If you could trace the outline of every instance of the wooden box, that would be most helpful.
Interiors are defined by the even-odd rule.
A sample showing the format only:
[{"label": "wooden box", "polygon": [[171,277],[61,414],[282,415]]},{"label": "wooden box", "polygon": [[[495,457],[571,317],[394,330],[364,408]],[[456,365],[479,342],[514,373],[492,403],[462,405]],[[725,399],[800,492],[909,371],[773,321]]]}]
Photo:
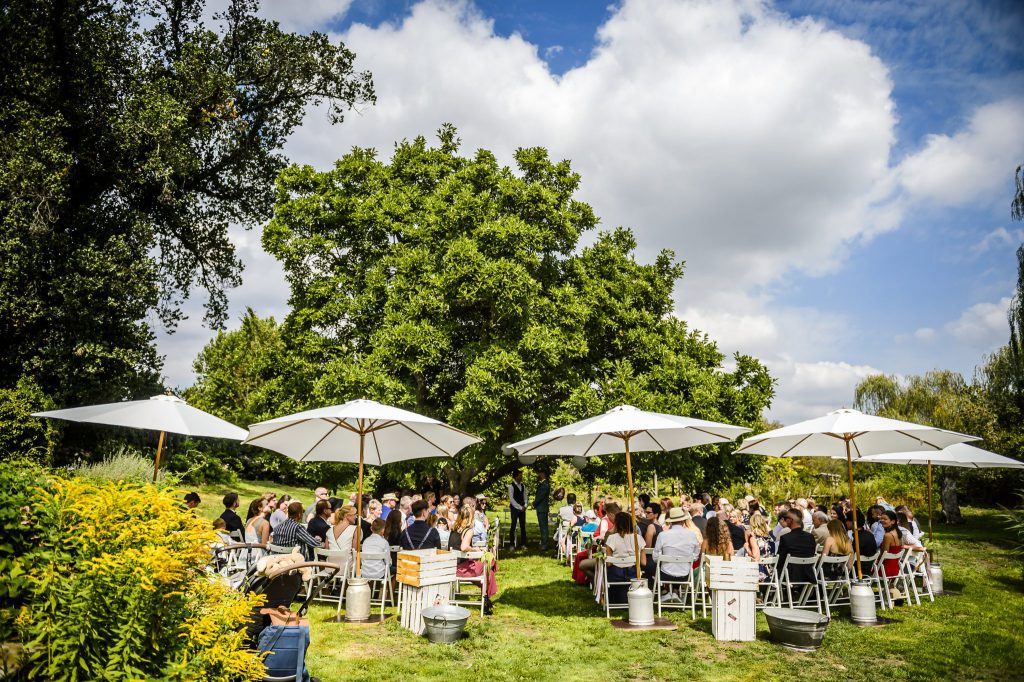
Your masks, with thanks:
[{"label": "wooden box", "polygon": [[719,558],[712,558],[709,563],[709,583],[712,593],[712,632],[716,639],[727,641],[753,641],[756,637],[756,596],[758,588],[758,564],[742,558],[731,561],[724,561]]},{"label": "wooden box", "polygon": [[427,549],[403,551],[397,553],[396,580],[400,583],[415,587],[421,587],[446,583],[454,581],[458,561],[455,554],[446,550]]}]

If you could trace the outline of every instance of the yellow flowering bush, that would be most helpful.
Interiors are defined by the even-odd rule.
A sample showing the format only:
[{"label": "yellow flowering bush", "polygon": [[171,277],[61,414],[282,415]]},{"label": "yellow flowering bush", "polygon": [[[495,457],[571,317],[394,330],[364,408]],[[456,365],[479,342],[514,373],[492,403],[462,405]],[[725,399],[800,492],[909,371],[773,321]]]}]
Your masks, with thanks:
[{"label": "yellow flowering bush", "polygon": [[[210,578],[205,569],[214,535],[204,522],[182,507],[174,492],[136,483],[38,476],[29,491],[19,491],[27,500],[19,520],[21,533],[32,538],[5,557],[5,545],[0,545],[0,561],[9,560],[27,579],[14,596],[4,591],[5,576],[0,576],[0,607],[11,612],[13,627],[28,654],[22,674],[32,679],[65,680],[107,679],[126,680],[158,678],[171,680],[254,680],[263,676],[263,664],[256,653],[247,649],[241,626],[261,598],[242,596]],[[14,480],[5,464],[0,467],[0,490]]]}]

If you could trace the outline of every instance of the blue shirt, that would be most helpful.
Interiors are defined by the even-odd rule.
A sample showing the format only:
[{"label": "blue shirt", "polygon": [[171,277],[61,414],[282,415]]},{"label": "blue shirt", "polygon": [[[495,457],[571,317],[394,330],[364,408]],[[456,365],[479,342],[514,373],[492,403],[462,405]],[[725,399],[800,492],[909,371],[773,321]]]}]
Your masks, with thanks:
[{"label": "blue shirt", "polygon": [[386,519],[388,514],[390,513],[391,509],[387,504],[382,505],[380,517],[382,520]]}]

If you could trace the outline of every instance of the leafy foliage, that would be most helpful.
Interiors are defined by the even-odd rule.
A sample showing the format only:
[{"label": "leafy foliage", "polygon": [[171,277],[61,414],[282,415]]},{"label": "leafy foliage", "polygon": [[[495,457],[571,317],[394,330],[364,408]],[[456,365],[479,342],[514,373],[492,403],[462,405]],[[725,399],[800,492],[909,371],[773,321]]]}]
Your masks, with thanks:
[{"label": "leafy foliage", "polygon": [[[581,180],[567,161],[553,162],[542,148],[516,150],[516,172],[499,165],[491,151],[479,150],[470,158],[461,156],[455,129],[446,125],[439,132],[439,147],[429,147],[423,137],[399,143],[389,164],[377,159],[374,150],[354,149],[327,172],[291,166],[280,175],[275,216],[264,232],[264,247],[282,261],[292,290],[292,310],[282,328],[294,362],[286,363],[293,405],[302,406],[369,397],[434,416],[481,435],[486,441],[443,465],[427,461],[390,469],[387,475],[443,472],[452,488],[466,493],[488,488],[521,465],[500,450],[502,444],[623,403],[753,426],[773,394],[773,383],[764,367],[751,357],[737,355],[733,372],[722,370],[723,356],[712,342],[672,315],[672,291],[684,268],[668,250],[648,265],[636,262],[633,233],[623,227],[599,233],[588,246],[580,248],[581,237],[599,223],[590,206],[573,198]],[[711,448],[702,454],[659,458],[660,466],[701,475],[710,482],[734,475],[752,475],[756,459],[734,460]],[[621,472],[622,463],[608,461],[605,472]],[[246,374],[235,362],[222,373]],[[649,466],[650,457],[638,457],[638,468]]]},{"label": "leafy foliage", "polygon": [[169,328],[180,319],[179,305],[196,286],[208,291],[207,320],[221,325],[226,311],[226,288],[237,285],[241,267],[228,236],[229,224],[251,226],[268,218],[273,200],[272,181],[286,162],[279,151],[310,103],[327,102],[333,120],[340,121],[348,107],[375,100],[370,75],[354,71],[355,54],[321,34],[293,35],[256,16],[256,0],[233,0],[211,23],[203,19],[204,0],[71,0],[18,0],[4,5],[0,20],[6,48],[0,52],[0,308],[0,388],[14,387],[21,376],[28,376],[58,404],[97,402],[144,394],[158,387],[160,365],[148,316],[155,311]]},{"label": "leafy foliage", "polygon": [[245,648],[241,625],[260,598],[243,596],[209,579],[204,570],[213,536],[204,522],[183,508],[174,492],[123,481],[91,481],[77,478],[45,477],[40,470],[0,463],[0,491],[11,503],[2,517],[7,540],[0,548],[0,562],[6,569],[0,576],[0,593],[5,625],[12,622],[26,652],[24,675],[31,679],[134,679],[155,677],[171,680],[258,680],[264,671],[259,656]]}]

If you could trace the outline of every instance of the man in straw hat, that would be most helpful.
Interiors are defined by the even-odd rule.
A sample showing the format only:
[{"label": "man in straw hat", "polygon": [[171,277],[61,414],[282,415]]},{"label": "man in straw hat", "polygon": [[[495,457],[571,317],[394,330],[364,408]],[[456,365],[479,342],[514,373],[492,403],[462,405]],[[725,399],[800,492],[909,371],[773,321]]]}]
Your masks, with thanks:
[{"label": "man in straw hat", "polygon": [[[687,522],[691,520],[691,516],[680,507],[672,507],[668,512],[666,519],[666,528],[657,537],[653,551],[653,557],[656,563],[660,556],[687,557],[691,559],[696,559],[700,553],[701,544],[694,532],[687,527]],[[692,561],[679,563],[669,563],[660,568],[663,581],[679,581],[684,579],[690,574]],[[679,596],[670,590],[664,599],[669,601],[679,600]]]},{"label": "man in straw hat", "polygon": [[382,506],[380,518],[385,520],[390,512],[398,506],[398,498],[396,494],[391,492],[385,493],[382,499]]}]

